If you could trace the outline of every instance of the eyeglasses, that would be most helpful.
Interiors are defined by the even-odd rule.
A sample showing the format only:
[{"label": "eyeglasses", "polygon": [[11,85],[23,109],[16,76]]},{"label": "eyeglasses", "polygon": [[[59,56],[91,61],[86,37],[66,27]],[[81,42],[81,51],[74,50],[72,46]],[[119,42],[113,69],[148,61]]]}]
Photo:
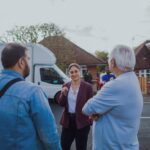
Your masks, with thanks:
[{"label": "eyeglasses", "polygon": [[70,74],[77,73],[78,73],[78,70],[73,70],[75,71],[70,71]]}]

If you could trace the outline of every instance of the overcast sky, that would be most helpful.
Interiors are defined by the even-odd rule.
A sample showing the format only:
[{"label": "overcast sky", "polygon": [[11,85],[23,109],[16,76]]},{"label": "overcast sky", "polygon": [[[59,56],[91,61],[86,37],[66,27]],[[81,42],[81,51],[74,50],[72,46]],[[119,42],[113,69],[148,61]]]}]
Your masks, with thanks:
[{"label": "overcast sky", "polygon": [[12,29],[16,24],[17,26],[24,25],[32,25],[40,23],[54,23],[64,30],[66,34],[66,37],[76,44],[89,52],[94,54],[95,50],[104,50],[108,51],[117,44],[126,44],[131,47],[136,46],[145,40],[150,38],[150,0],[0,0],[0,16],[1,20],[0,27],[0,35],[6,31]]}]

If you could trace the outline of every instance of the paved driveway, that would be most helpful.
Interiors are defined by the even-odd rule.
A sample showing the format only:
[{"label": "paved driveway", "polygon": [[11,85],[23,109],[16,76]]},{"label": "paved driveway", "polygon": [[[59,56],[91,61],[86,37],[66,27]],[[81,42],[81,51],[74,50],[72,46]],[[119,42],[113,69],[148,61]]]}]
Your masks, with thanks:
[{"label": "paved driveway", "polygon": [[138,136],[140,145],[140,150],[150,150],[150,97],[148,98],[146,98],[144,103],[144,107],[141,119],[141,123],[139,132]]},{"label": "paved driveway", "polygon": [[[144,107],[141,119],[141,123],[139,132],[138,136],[140,145],[140,150],[150,150],[150,97],[144,97]],[[58,127],[59,133],[61,132],[61,126],[59,124],[60,116],[61,118],[62,109],[61,107],[55,104],[51,104],[51,107],[53,112],[55,116]],[[90,131],[88,142],[88,149],[86,150],[92,150],[92,136]],[[75,150],[75,148],[74,143],[71,150]]]}]

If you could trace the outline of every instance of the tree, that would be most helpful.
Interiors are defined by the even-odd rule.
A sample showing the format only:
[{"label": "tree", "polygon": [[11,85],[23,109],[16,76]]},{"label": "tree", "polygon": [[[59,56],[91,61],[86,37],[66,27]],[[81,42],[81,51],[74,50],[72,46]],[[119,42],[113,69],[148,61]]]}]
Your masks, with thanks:
[{"label": "tree", "polygon": [[106,62],[107,62],[108,57],[107,59],[108,56],[108,53],[105,51],[100,51],[96,50],[95,54],[97,58],[101,59]]},{"label": "tree", "polygon": [[26,26],[16,26],[11,30],[6,31],[6,33],[2,36],[0,36],[0,42],[10,42],[27,43],[36,43],[40,41],[40,40],[45,38],[49,36],[64,36],[65,34],[62,29],[61,29],[53,23],[49,24],[48,23],[45,23],[41,24]]},{"label": "tree", "polygon": [[108,60],[107,56],[108,58],[108,53],[105,51],[100,51],[96,50],[95,53],[96,57],[102,60],[106,63],[104,66],[97,66],[97,71],[99,72],[103,71],[106,65],[107,65],[107,60]]}]

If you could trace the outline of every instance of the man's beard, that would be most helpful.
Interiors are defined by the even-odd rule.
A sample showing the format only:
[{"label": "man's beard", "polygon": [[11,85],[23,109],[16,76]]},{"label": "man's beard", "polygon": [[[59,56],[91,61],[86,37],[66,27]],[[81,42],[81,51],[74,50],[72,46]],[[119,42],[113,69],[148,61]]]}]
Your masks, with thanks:
[{"label": "man's beard", "polygon": [[23,77],[25,78],[29,75],[30,71],[29,65],[27,63],[26,65],[23,72]]}]

